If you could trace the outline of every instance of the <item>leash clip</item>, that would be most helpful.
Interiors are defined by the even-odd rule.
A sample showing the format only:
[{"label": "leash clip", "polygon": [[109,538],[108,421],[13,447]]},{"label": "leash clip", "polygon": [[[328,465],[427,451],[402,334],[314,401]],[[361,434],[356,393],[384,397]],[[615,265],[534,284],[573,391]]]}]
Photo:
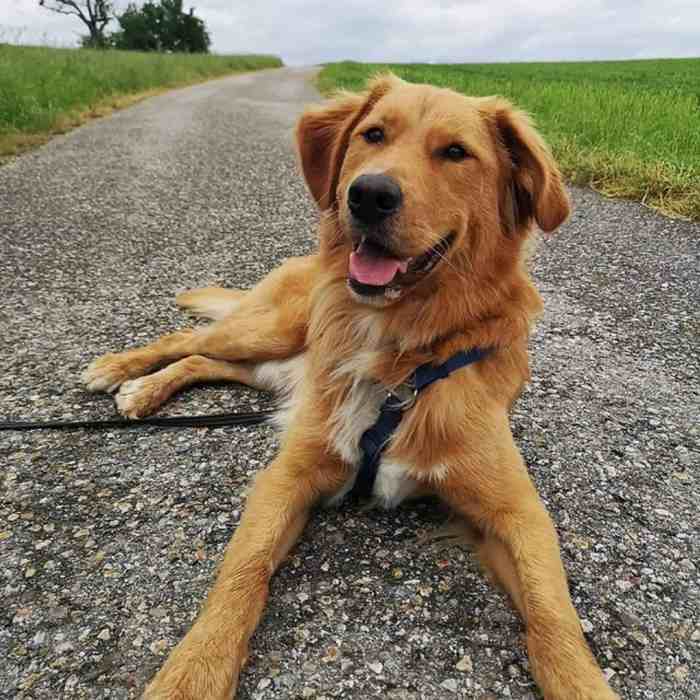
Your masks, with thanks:
[{"label": "leash clip", "polygon": [[396,401],[391,406],[391,410],[405,411],[412,407],[416,401],[418,390],[414,383],[409,380],[397,386],[391,390],[387,390],[387,398],[392,398]]}]

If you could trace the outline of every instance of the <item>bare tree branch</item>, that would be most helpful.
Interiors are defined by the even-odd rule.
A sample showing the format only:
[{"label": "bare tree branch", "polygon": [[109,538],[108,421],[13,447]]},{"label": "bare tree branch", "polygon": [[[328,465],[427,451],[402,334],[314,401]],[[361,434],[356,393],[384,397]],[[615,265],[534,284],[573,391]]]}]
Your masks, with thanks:
[{"label": "bare tree branch", "polygon": [[39,5],[50,11],[60,14],[77,16],[89,30],[90,42],[95,46],[103,46],[105,41],[104,30],[114,14],[111,0],[39,0]]}]

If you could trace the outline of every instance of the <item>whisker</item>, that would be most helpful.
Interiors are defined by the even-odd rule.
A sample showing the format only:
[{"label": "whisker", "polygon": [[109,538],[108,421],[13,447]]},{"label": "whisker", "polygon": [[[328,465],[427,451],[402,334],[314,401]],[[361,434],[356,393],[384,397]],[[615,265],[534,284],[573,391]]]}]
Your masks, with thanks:
[{"label": "whisker", "polygon": [[452,268],[452,269],[464,282],[469,283],[468,278],[462,274],[462,273],[443,253],[437,252],[437,256],[447,265]]},{"label": "whisker", "polygon": [[[413,230],[418,234],[420,243],[432,247],[440,241],[436,242],[432,229],[424,225],[419,225]],[[469,282],[468,278],[454,265],[450,259],[446,257],[444,253],[436,251],[436,255],[447,265],[465,282]],[[466,261],[470,264],[470,261]]]}]

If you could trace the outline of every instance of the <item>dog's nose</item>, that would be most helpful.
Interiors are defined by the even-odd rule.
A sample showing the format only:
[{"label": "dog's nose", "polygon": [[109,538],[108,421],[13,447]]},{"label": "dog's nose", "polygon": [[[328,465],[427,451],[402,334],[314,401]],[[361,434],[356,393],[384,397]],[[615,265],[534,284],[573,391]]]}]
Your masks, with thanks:
[{"label": "dog's nose", "polygon": [[378,223],[397,211],[401,207],[402,197],[402,192],[400,187],[394,179],[386,175],[370,174],[364,174],[355,179],[348,191],[348,205],[353,215],[362,222],[368,224]]}]

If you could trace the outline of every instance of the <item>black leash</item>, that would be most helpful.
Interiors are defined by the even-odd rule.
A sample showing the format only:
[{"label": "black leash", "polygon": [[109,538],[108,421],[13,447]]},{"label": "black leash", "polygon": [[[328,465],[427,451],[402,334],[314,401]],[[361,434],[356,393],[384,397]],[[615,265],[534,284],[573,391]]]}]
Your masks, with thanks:
[{"label": "black leash", "polygon": [[0,421],[0,432],[9,430],[20,431],[55,429],[69,430],[86,429],[99,429],[112,428],[121,429],[143,427],[220,427],[238,425],[246,426],[262,424],[269,421],[276,411],[272,410],[265,411],[226,413],[210,415],[162,417],[148,417],[140,419],[119,418],[96,420],[50,420],[41,422],[21,421]]}]

